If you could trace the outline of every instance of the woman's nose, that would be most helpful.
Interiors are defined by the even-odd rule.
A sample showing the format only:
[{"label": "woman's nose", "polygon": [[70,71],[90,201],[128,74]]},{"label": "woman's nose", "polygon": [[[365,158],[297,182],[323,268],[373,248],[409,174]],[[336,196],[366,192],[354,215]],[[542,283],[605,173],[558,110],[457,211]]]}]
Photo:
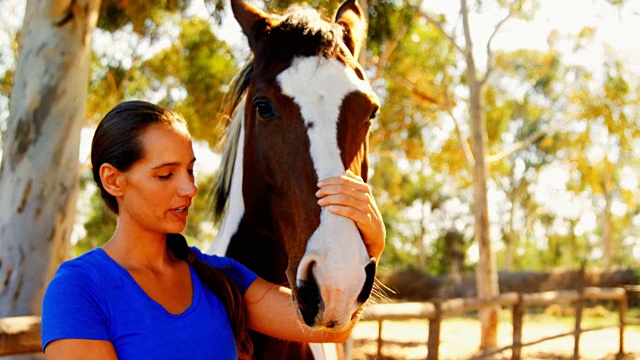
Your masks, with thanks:
[{"label": "woman's nose", "polygon": [[189,178],[184,181],[179,190],[181,196],[183,196],[194,197],[197,193],[198,189],[193,178]]}]

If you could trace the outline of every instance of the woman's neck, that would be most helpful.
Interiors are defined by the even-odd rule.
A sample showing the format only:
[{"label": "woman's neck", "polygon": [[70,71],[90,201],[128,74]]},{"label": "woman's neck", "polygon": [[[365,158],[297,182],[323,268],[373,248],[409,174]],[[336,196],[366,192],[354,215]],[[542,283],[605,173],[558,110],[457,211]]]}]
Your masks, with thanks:
[{"label": "woman's neck", "polygon": [[126,269],[133,270],[144,268],[150,269],[163,267],[165,265],[174,262],[167,254],[166,241],[166,234],[162,233],[145,231],[140,229],[135,229],[119,222],[111,239],[102,247],[109,256]]}]

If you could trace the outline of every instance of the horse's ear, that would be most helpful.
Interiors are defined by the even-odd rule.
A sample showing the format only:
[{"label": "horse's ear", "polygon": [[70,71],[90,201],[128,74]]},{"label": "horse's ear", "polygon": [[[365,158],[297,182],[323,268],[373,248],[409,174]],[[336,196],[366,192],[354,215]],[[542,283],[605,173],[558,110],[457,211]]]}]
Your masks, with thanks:
[{"label": "horse's ear", "polygon": [[234,16],[248,40],[251,49],[255,51],[255,46],[259,39],[263,37],[264,32],[268,30],[271,24],[268,14],[257,8],[240,0],[232,0],[231,5]]},{"label": "horse's ear", "polygon": [[351,52],[353,56],[357,59],[363,44],[366,39],[367,33],[367,26],[362,9],[359,5],[357,0],[346,0],[340,7],[337,12],[335,18],[335,22],[344,28],[344,42]]}]

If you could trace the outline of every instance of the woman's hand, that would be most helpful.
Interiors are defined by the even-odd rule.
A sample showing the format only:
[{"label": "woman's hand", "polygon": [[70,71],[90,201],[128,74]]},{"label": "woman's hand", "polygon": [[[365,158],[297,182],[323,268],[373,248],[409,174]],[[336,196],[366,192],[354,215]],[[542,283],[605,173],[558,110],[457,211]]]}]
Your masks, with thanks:
[{"label": "woman's hand", "polygon": [[249,321],[249,328],[269,336],[289,341],[311,343],[346,342],[356,321],[352,321],[347,329],[336,331],[332,329],[312,329],[303,323],[295,304],[292,300],[292,294],[289,288],[273,284],[261,278],[257,278],[248,288],[243,297],[247,306]]},{"label": "woman's hand", "polygon": [[362,236],[369,255],[378,260],[385,246],[385,226],[369,187],[361,177],[348,170],[345,175],[323,179],[318,184],[319,189],[316,194],[319,199],[318,204],[335,214],[344,216],[354,221],[359,229]]}]

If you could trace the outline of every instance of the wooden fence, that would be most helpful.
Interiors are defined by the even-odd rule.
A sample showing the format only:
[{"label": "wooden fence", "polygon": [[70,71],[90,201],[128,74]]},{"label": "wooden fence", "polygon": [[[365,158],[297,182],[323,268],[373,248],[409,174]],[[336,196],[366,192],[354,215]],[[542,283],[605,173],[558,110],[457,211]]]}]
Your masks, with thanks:
[{"label": "wooden fence", "polygon": [[[560,337],[573,335],[575,339],[574,346],[574,359],[579,358],[579,345],[580,335],[585,332],[603,329],[609,327],[582,328],[581,323],[583,304],[585,300],[612,301],[619,303],[619,323],[614,326],[619,328],[619,354],[624,354],[624,333],[627,304],[627,292],[640,292],[640,286],[623,288],[598,288],[588,287],[580,291],[559,291],[527,294],[505,293],[493,299],[483,300],[471,298],[467,299],[453,299],[441,301],[380,304],[368,305],[363,321],[378,321],[378,331],[377,350],[379,356],[383,345],[382,330],[384,321],[395,320],[425,319],[429,321],[428,352],[427,360],[435,360],[439,358],[440,327],[443,319],[481,309],[486,306],[510,307],[512,311],[513,341],[511,345],[487,351],[471,358],[475,360],[486,358],[509,349],[512,349],[512,359],[520,360],[522,348]],[[527,308],[532,306],[547,305],[556,303],[573,303],[575,308],[575,329],[571,332],[550,336],[527,343],[522,342],[523,319]],[[40,318],[33,316],[26,316],[0,319],[0,356],[41,352]]]},{"label": "wooden fence", "polygon": [[[430,302],[411,302],[368,305],[365,311],[363,321],[378,321],[377,353],[379,358],[383,347],[382,330],[384,321],[393,320],[399,321],[417,319],[427,319],[429,328],[427,343],[428,352],[427,360],[439,360],[440,327],[443,319],[479,310],[484,307],[493,306],[510,307],[512,313],[513,341],[511,345],[485,351],[480,354],[469,359],[477,360],[487,358],[509,349],[512,351],[512,359],[517,360],[521,359],[521,351],[523,347],[532,345],[566,336],[574,335],[574,359],[579,358],[579,351],[580,335],[585,332],[614,327],[619,328],[619,343],[618,354],[624,354],[624,332],[627,307],[627,291],[634,291],[630,288],[605,288],[585,287],[582,291],[572,290],[524,294],[518,293],[505,293],[495,298],[483,300],[473,298],[463,299],[438,300]],[[575,326],[573,331],[546,337],[527,343],[522,342],[523,317],[528,307],[554,304],[573,303],[575,310]],[[619,319],[618,324],[610,326],[587,328],[581,326],[583,305],[585,300],[612,301],[617,303],[619,310]]]},{"label": "wooden fence", "polygon": [[21,317],[13,317],[0,319],[0,356],[41,352],[41,324],[40,317],[32,316],[23,316]]}]

